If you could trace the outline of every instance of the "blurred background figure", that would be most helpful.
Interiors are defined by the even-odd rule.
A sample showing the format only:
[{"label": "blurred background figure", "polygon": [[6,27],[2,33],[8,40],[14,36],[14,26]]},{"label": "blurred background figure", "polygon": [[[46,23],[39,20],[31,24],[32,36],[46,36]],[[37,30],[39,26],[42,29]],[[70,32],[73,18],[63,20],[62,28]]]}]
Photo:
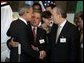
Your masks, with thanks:
[{"label": "blurred background figure", "polygon": [[31,6],[32,6],[34,2],[32,1],[25,1],[25,4],[27,4]]},{"label": "blurred background figure", "polygon": [[6,43],[9,38],[6,34],[7,31],[9,27],[11,22],[12,22],[12,15],[13,13],[11,8],[9,4],[5,1],[1,1],[1,62],[5,62],[5,59],[8,58],[9,58],[9,52],[10,52],[8,48],[7,47]]},{"label": "blurred background figure", "polygon": [[81,54],[80,52],[81,56],[81,60],[80,58],[81,62],[83,62],[83,11],[78,12],[75,16],[75,17],[74,21],[76,25],[80,31],[80,40],[81,46],[80,44],[81,50]]},{"label": "blurred background figure", "polygon": [[74,21],[75,24],[78,28],[80,31],[80,23],[81,25],[80,20],[81,18],[82,20],[82,16],[80,15],[83,15],[83,11],[78,12],[75,16]]},{"label": "blurred background figure", "polygon": [[38,11],[42,12],[42,8],[40,4],[37,2],[32,5],[33,9],[34,10],[38,10]]}]

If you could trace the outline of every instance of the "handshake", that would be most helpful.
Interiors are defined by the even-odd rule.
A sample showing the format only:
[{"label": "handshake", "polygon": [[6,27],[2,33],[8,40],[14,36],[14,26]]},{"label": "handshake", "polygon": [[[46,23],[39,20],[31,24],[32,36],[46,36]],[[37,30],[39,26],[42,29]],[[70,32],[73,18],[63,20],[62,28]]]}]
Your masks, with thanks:
[{"label": "handshake", "polygon": [[[39,58],[39,59],[43,60],[46,56],[46,52],[43,50],[40,51],[39,50],[39,48],[34,46],[35,45],[31,45],[31,48],[34,50],[38,52],[38,50],[39,52]],[[12,38],[10,42],[9,41],[9,46],[16,47],[18,47],[19,42],[12,41],[14,40]]]},{"label": "handshake", "polygon": [[43,50],[40,51],[39,50],[38,48],[38,47],[33,46],[35,45],[31,45],[32,49],[38,52],[39,51],[39,53],[40,55],[39,54],[39,59],[43,60],[46,56],[46,52]]}]

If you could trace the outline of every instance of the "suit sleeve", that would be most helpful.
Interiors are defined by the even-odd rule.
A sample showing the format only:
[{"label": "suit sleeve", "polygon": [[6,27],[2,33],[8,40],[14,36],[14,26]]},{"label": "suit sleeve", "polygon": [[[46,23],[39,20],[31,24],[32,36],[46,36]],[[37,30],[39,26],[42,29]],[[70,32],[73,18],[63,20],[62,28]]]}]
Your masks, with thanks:
[{"label": "suit sleeve", "polygon": [[[9,29],[7,33],[8,36],[14,37],[14,41],[22,43],[21,44],[21,52],[23,52],[27,55],[29,56],[30,55],[32,57],[37,57],[38,53],[37,55],[37,51],[36,53],[34,50],[33,51],[30,45],[29,38],[31,36],[28,36],[29,32],[26,30],[26,26],[25,28],[24,25],[20,23],[14,22],[12,22]],[[9,44],[10,40],[8,40],[7,44]],[[12,47],[7,46],[10,48]]]},{"label": "suit sleeve", "polygon": [[30,32],[26,31],[27,30],[23,27],[20,27],[18,31],[18,37],[21,44],[21,48],[22,50],[20,51],[25,52],[26,55],[27,53],[28,57],[30,55],[32,57],[38,58],[38,53],[31,48],[31,45],[29,39],[30,36],[29,35]]},{"label": "suit sleeve", "polygon": [[16,30],[16,26],[15,21],[13,21],[10,26],[7,32],[7,36],[12,36],[16,34],[15,32]]},{"label": "suit sleeve", "polygon": [[10,50],[12,48],[9,44],[11,41],[11,39],[8,39],[7,42],[7,46]]},{"label": "suit sleeve", "polygon": [[70,57],[70,61],[78,61],[80,59],[77,59],[81,57],[79,57],[80,47],[80,34],[78,30],[77,29],[73,29],[71,35],[71,52],[69,53],[71,53]]},{"label": "suit sleeve", "polygon": [[[6,34],[7,34],[7,36],[13,37],[14,34],[15,36],[15,22],[12,22]],[[8,44],[11,42],[11,38],[7,40],[7,47],[10,49],[13,47]]]}]

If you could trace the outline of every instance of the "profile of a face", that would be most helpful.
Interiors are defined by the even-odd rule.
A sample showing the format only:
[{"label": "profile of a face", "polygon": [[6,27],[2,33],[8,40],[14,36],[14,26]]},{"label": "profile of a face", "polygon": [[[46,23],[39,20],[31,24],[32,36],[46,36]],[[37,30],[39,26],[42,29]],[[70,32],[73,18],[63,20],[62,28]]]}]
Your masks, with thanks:
[{"label": "profile of a face", "polygon": [[77,26],[81,29],[83,29],[83,20],[79,17],[77,21]]},{"label": "profile of a face", "polygon": [[57,16],[56,9],[52,9],[52,18],[55,24],[56,22],[57,24]]},{"label": "profile of a face", "polygon": [[27,21],[31,21],[32,17],[33,9],[31,8],[27,10],[26,9],[25,14]]},{"label": "profile of a face", "polygon": [[55,8],[53,9],[52,10],[52,18],[54,23],[57,24],[59,23],[59,16],[58,12],[56,8]]}]

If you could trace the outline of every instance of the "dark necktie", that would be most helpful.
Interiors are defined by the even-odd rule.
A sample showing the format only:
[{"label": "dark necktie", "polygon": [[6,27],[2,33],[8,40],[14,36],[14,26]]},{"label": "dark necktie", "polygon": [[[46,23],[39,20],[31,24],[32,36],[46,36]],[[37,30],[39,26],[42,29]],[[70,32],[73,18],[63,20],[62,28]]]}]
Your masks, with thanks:
[{"label": "dark necktie", "polygon": [[35,28],[35,26],[32,31],[33,33],[34,39],[34,43],[36,41],[36,37]]}]

